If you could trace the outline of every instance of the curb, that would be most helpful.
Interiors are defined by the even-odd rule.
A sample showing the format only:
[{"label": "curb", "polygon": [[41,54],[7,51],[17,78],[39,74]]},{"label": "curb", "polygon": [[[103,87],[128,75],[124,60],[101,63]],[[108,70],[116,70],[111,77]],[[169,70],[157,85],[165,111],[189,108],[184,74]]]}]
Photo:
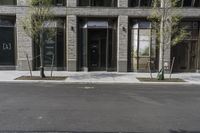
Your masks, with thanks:
[{"label": "curb", "polygon": [[139,82],[141,81],[135,82],[125,82],[109,81],[79,81],[81,82],[77,81],[51,81],[35,80],[30,80],[26,81],[22,80],[1,80],[0,83],[18,83],[20,84],[25,83],[29,84],[30,83],[42,83],[59,84],[130,84],[147,85],[163,85],[161,84],[166,85],[200,85],[200,83],[198,82],[187,82],[189,81],[183,82]]}]

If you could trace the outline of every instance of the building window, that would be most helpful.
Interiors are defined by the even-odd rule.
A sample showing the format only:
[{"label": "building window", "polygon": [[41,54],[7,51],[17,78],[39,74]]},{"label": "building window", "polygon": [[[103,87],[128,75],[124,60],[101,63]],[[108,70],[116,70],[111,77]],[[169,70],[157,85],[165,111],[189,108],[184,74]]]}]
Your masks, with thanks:
[{"label": "building window", "polygon": [[79,6],[90,6],[105,7],[116,7],[117,3],[117,0],[79,0]]},{"label": "building window", "polygon": [[0,0],[0,5],[16,5],[16,0]]},{"label": "building window", "polygon": [[194,3],[194,7],[200,7],[200,1],[198,0],[196,0]]},{"label": "building window", "polygon": [[[42,35],[42,40],[44,44],[43,48],[44,52],[44,65],[46,68],[50,68],[52,65],[52,63],[57,70],[64,70],[65,64],[65,51],[65,20],[60,18],[58,19],[44,22],[44,32]],[[38,57],[40,54],[39,46],[38,45],[34,45],[34,57]],[[35,69],[38,69],[40,66],[40,58],[36,58],[35,63],[34,61]],[[37,35],[34,39],[34,43],[37,44],[41,38],[39,36],[41,35]]]},{"label": "building window", "polygon": [[39,5],[46,5],[59,6],[65,6],[66,2],[65,4],[65,0],[52,0],[48,1],[38,0],[36,1],[32,1],[32,5],[38,6]]},{"label": "building window", "polygon": [[65,1],[67,0],[52,0],[53,5],[58,6],[65,6]]},{"label": "building window", "polygon": [[129,0],[129,6],[132,7],[150,7],[152,3],[152,0]]},{"label": "building window", "polygon": [[15,18],[13,17],[8,17],[0,16],[0,65],[4,65],[13,66],[15,65]]},{"label": "building window", "polygon": [[199,57],[198,53],[199,45],[199,23],[198,21],[194,21],[186,20],[180,23],[180,27],[184,27],[190,35],[181,42],[178,44],[172,47],[172,56],[170,57],[175,57],[176,59],[175,63],[174,64],[174,71],[178,72],[187,71],[196,71],[198,68],[198,63]]},{"label": "building window", "polygon": [[132,71],[148,71],[149,68],[148,63],[153,60],[154,62],[156,58],[156,37],[155,33],[151,27],[151,23],[147,21],[135,21],[132,26],[131,33],[131,63]]},{"label": "building window", "polygon": [[183,0],[183,7],[191,7],[192,5],[192,1],[194,0]]},{"label": "building window", "polygon": [[[200,0],[178,0],[176,4],[177,7],[200,7]],[[153,0],[129,0],[129,6],[132,7],[151,7]]]},{"label": "building window", "polygon": [[175,6],[180,7],[200,7],[200,1],[198,0],[179,0],[181,1],[177,1],[177,5]]}]

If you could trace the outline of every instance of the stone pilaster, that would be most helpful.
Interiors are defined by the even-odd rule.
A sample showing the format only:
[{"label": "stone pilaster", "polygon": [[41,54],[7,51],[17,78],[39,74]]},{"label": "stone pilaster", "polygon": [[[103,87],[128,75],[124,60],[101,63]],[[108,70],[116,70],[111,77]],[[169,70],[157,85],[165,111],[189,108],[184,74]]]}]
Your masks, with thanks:
[{"label": "stone pilaster", "polygon": [[16,26],[17,38],[17,42],[16,40],[17,44],[17,70],[27,70],[29,69],[27,60],[26,56],[26,52],[28,54],[30,61],[32,67],[33,52],[32,43],[32,39],[28,36],[26,34],[23,29],[22,25],[20,21],[22,20],[25,15],[23,14],[16,14]]},{"label": "stone pilaster", "polygon": [[118,0],[118,7],[128,7],[128,0]]},{"label": "stone pilaster", "polygon": [[118,58],[117,63],[117,71],[120,72],[127,72],[128,55],[128,16],[119,16],[118,19],[118,49],[117,60]]},{"label": "stone pilaster", "polygon": [[76,71],[77,69],[77,17],[74,15],[71,15],[67,16],[66,22],[67,26],[67,38],[66,36],[67,40],[67,53],[66,51],[67,55],[67,70],[70,71]]}]

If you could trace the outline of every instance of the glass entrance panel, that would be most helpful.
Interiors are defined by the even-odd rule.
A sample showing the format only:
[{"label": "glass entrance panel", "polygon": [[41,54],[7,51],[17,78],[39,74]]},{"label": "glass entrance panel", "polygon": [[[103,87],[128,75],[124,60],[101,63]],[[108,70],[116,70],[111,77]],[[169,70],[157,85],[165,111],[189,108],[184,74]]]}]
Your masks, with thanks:
[{"label": "glass entrance panel", "polygon": [[106,71],[107,61],[107,44],[106,40],[107,30],[105,29],[89,29],[88,32],[88,63],[89,71],[98,70]]},{"label": "glass entrance panel", "polygon": [[55,58],[57,57],[56,46],[57,48],[56,37],[56,32],[54,35],[50,35],[48,32],[48,30],[46,30],[43,35],[44,49],[44,66],[47,67],[51,67],[51,66],[53,62],[54,67],[55,65],[57,60]]},{"label": "glass entrance panel", "polygon": [[15,65],[15,29],[14,25],[15,27],[15,22],[13,18],[1,17],[0,20],[0,65]]},{"label": "glass entrance panel", "polygon": [[15,51],[13,50],[15,49],[14,42],[14,28],[6,27],[0,27],[0,65],[13,65],[15,64],[14,61],[15,60],[14,55]]}]

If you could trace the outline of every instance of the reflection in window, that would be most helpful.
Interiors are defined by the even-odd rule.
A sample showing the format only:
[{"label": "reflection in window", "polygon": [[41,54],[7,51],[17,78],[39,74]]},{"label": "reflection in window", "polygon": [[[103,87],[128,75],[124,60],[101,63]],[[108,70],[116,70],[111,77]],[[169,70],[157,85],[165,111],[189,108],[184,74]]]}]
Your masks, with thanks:
[{"label": "reflection in window", "polygon": [[52,0],[53,5],[60,6],[64,6],[65,5],[65,1],[67,0]]},{"label": "reflection in window", "polygon": [[154,31],[153,31],[151,27],[151,23],[147,21],[137,21],[133,23],[132,31],[131,35],[132,34],[131,56],[132,64],[133,71],[147,71],[148,69],[148,62],[151,60],[155,60],[156,56],[156,35]]},{"label": "reflection in window", "polygon": [[184,21],[180,23],[180,26],[186,29],[187,33],[191,34],[188,36],[189,37],[184,40],[198,40],[198,36],[199,30],[198,29],[199,25],[198,22],[186,21]]},{"label": "reflection in window", "polygon": [[140,0],[140,6],[144,6],[148,7],[151,6],[151,0]]},{"label": "reflection in window", "polygon": [[13,17],[0,16],[0,65],[13,65],[11,66],[15,65],[15,19],[17,18]]},{"label": "reflection in window", "polygon": [[200,7],[200,1],[198,0],[196,0],[194,4],[194,7]]},{"label": "reflection in window", "polygon": [[191,7],[192,3],[193,0],[184,0],[183,3],[183,7]]},{"label": "reflection in window", "polygon": [[38,0],[36,1],[32,1],[32,5],[38,6],[39,5],[51,5],[54,6],[52,5],[57,6],[64,6],[65,4],[65,0],[52,0],[46,1],[42,0]]},{"label": "reflection in window", "polygon": [[139,48],[138,53],[139,51],[139,56],[150,56],[150,48],[151,34],[151,30],[147,29],[140,29],[139,32],[139,43],[138,41],[139,45]]},{"label": "reflection in window", "polygon": [[[55,20],[47,21],[44,22],[44,32],[42,35],[44,46],[43,51],[44,49],[44,66],[47,67],[51,67],[52,63],[54,63],[54,68],[55,66],[57,70],[63,70],[65,65],[64,60],[65,40],[64,42],[65,28],[65,20],[60,18]],[[39,47],[38,45],[34,45],[34,56],[37,57],[40,53]],[[40,58],[36,58],[36,60],[34,63],[34,65],[36,69],[39,68],[40,64]],[[40,35],[36,35],[34,39],[34,43],[37,44],[40,39]]]},{"label": "reflection in window", "polygon": [[139,6],[139,1],[137,0],[130,0],[130,3],[129,3],[131,7],[135,7]]},{"label": "reflection in window", "polygon": [[[200,0],[177,0],[176,6],[179,7],[200,7]],[[152,5],[152,1],[154,0],[129,0],[129,6],[132,7],[150,7]]]},{"label": "reflection in window", "polygon": [[177,2],[176,6],[179,7],[200,7],[200,1],[198,0],[181,0],[177,1]]},{"label": "reflection in window", "polygon": [[0,5],[16,5],[16,0],[0,0]]},{"label": "reflection in window", "polygon": [[117,3],[117,0],[79,0],[79,6],[92,6],[107,7],[115,7]]}]

